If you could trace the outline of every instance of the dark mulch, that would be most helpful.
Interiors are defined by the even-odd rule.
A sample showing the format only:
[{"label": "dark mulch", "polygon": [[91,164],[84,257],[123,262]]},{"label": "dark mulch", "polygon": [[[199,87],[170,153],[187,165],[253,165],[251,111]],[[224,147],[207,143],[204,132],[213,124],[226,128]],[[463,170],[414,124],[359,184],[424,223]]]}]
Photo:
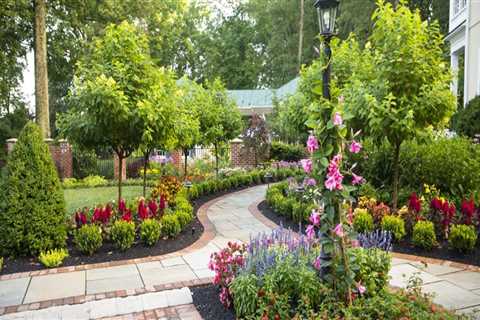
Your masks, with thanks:
[{"label": "dark mulch", "polygon": [[[449,249],[448,242],[444,241],[440,242],[438,247],[433,249],[430,251],[421,249],[413,246],[411,239],[408,237],[402,241],[393,245],[393,251],[396,252],[431,258],[447,260],[478,266],[480,266],[480,246],[477,245],[473,251],[469,253],[462,253]],[[266,217],[278,224],[282,224],[286,228],[290,228],[298,233],[299,225],[291,219],[284,216],[279,215],[267,205],[266,201],[262,201],[258,206],[258,210]],[[306,232],[304,225],[302,228],[302,233]]]},{"label": "dark mulch", "polygon": [[211,285],[201,286],[190,288],[192,292],[193,296],[193,303],[200,314],[204,320],[235,320],[235,314],[233,309],[226,309],[221,303],[219,299],[219,290],[217,286],[210,284]]},{"label": "dark mulch", "polygon": [[[162,255],[180,250],[189,246],[199,239],[203,233],[204,229],[202,225],[196,216],[198,210],[202,205],[210,200],[231,192],[240,190],[245,188],[234,189],[227,192],[217,193],[213,195],[205,196],[193,201],[195,218],[175,239],[160,239],[154,247],[146,247],[137,240],[133,247],[123,252],[117,250],[111,242],[104,242],[103,246],[96,253],[91,256],[86,256],[79,252],[74,246],[71,238],[67,242],[67,247],[69,251],[69,257],[64,260],[63,266],[70,266],[99,263],[113,261],[139,258]],[[19,257],[15,259],[5,258],[3,268],[0,274],[7,274],[32,271],[44,269],[43,265],[40,264],[36,258]]]}]

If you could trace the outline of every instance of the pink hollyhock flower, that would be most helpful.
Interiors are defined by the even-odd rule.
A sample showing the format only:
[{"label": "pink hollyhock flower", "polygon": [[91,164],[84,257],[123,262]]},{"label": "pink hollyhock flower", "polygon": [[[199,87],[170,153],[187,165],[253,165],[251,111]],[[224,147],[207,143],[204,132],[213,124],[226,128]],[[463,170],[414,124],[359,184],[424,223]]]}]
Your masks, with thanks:
[{"label": "pink hollyhock flower", "polygon": [[361,176],[357,175],[353,173],[352,174],[352,178],[353,176],[352,183],[354,185],[360,184],[364,183],[364,178]]},{"label": "pink hollyhock flower", "polygon": [[315,230],[313,225],[308,225],[306,229],[306,234],[308,239],[310,240],[314,238],[315,236]]},{"label": "pink hollyhock flower", "polygon": [[311,173],[313,168],[313,164],[311,159],[303,159],[299,162],[301,162],[303,169],[305,172],[305,173],[309,174]]},{"label": "pink hollyhock flower", "polygon": [[341,126],[343,124],[343,120],[341,114],[338,112],[336,112],[333,118],[333,124],[336,126]]},{"label": "pink hollyhock flower", "polygon": [[315,152],[314,151],[319,149],[319,146],[317,138],[313,135],[309,135],[308,139],[307,140],[307,150],[311,153]]},{"label": "pink hollyhock flower", "polygon": [[318,211],[314,210],[312,210],[312,212],[309,218],[309,220],[314,226],[318,226],[320,223],[320,215]]},{"label": "pink hollyhock flower", "polygon": [[336,180],[334,176],[329,176],[325,182],[325,184],[324,184],[327,189],[331,191],[335,189],[337,185],[337,184]]},{"label": "pink hollyhock flower", "polygon": [[316,270],[320,270],[321,268],[321,260],[319,255],[314,261],[313,266]]},{"label": "pink hollyhock flower", "polygon": [[357,285],[356,286],[358,291],[361,295],[365,293],[366,292],[366,288],[362,285],[360,284],[362,283],[357,283]]},{"label": "pink hollyhock flower", "polygon": [[359,153],[362,147],[362,145],[358,142],[354,140],[353,140],[351,144],[350,145],[349,150],[350,152],[355,154]]},{"label": "pink hollyhock flower", "polygon": [[343,225],[340,223],[334,228],[333,232],[339,237],[343,237],[344,235]]}]

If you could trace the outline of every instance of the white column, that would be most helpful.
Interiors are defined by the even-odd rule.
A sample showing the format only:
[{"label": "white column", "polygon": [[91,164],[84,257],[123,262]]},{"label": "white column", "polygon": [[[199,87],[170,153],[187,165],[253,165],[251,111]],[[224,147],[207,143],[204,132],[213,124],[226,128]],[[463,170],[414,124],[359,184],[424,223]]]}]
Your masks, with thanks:
[{"label": "white column", "polygon": [[451,89],[455,96],[459,95],[458,94],[458,79],[459,65],[458,67],[459,62],[459,58],[458,51],[456,52],[451,52],[451,69],[453,73],[453,77],[451,85]]}]

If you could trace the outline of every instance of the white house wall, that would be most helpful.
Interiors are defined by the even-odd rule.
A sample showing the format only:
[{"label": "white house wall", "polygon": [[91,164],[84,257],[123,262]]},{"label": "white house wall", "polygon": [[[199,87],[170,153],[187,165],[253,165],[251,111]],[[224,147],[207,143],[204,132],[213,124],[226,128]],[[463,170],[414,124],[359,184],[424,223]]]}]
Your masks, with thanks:
[{"label": "white house wall", "polygon": [[468,50],[468,60],[467,67],[468,65],[467,96],[467,101],[472,100],[475,96],[480,95],[480,0],[470,0],[469,17],[469,21],[468,25],[469,31],[468,43],[469,41]]}]

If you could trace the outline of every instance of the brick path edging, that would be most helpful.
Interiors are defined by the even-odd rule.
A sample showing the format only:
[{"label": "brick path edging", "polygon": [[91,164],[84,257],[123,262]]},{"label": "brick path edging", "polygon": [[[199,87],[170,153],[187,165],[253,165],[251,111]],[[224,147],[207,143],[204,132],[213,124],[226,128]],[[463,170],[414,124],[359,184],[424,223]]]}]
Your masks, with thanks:
[{"label": "brick path edging", "polygon": [[104,317],[95,320],[148,320],[171,319],[181,319],[200,320],[202,319],[200,315],[193,304],[184,304],[186,305],[181,305],[170,307],[147,310],[140,312],[109,317]]},{"label": "brick path edging", "polygon": [[[443,265],[475,272],[480,272],[480,267],[478,266],[461,263],[453,261],[440,259],[414,255],[408,254],[392,252],[392,256],[396,258],[408,260],[415,262]],[[266,225],[271,228],[277,228],[278,225],[266,217],[258,210],[258,205],[265,200],[261,200],[251,204],[248,208],[251,214],[257,219]]]},{"label": "brick path edging", "polygon": [[206,246],[214,238],[216,234],[215,228],[212,222],[208,218],[207,214],[209,207],[227,196],[243,191],[242,189],[231,193],[228,193],[210,200],[202,205],[197,211],[197,217],[204,228],[204,232],[199,239],[189,246],[181,250],[162,255],[122,260],[72,266],[55,268],[24,272],[7,274],[0,276],[0,281],[22,278],[33,276],[38,276],[77,271],[82,271],[100,268],[104,268],[124,265],[141,263],[159,261],[176,257],[191,253]]}]

